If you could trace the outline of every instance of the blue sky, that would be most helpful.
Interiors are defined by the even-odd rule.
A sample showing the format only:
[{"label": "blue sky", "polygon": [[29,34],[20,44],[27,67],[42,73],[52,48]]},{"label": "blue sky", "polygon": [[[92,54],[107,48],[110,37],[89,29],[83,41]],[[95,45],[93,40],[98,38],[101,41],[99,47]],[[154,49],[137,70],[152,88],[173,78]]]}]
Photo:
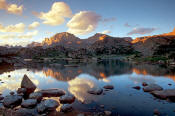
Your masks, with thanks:
[{"label": "blue sky", "polygon": [[[4,27],[0,28],[0,45],[8,44],[19,45],[25,45],[33,41],[42,41],[45,37],[50,37],[56,33],[69,31],[73,33],[77,36],[81,38],[86,38],[96,33],[105,31],[108,35],[120,37],[127,36],[133,37],[133,38],[142,36],[159,34],[164,33],[171,32],[175,26],[175,13],[174,15],[175,7],[174,8],[175,0],[0,0],[0,24]],[[66,20],[62,23],[58,25],[59,21],[55,24],[46,24],[42,22],[48,20],[46,16],[51,9],[54,3],[62,2],[61,6],[65,6],[60,9],[61,10],[65,10],[61,16]],[[13,26],[22,22],[21,27],[23,23],[25,26],[24,31],[16,32],[8,28],[9,24]],[[32,29],[26,28],[34,22],[38,22],[40,24]],[[18,7],[11,7],[13,3]],[[60,7],[60,4],[57,4],[58,10]],[[68,15],[67,10],[72,11]],[[49,17],[49,21],[52,20],[53,17]],[[45,13],[42,16],[41,12]],[[22,9],[19,9],[21,5]],[[11,35],[10,37],[6,35]],[[60,13],[59,16],[57,19],[59,19]],[[64,14],[67,16],[63,16]],[[66,3],[66,9],[65,7]]]}]

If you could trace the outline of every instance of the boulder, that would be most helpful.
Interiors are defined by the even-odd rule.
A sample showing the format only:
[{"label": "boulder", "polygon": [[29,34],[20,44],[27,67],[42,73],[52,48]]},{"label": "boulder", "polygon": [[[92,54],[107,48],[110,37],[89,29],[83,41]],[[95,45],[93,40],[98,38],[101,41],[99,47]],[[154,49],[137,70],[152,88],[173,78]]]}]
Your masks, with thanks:
[{"label": "boulder", "polygon": [[55,100],[52,99],[48,99],[41,102],[41,103],[37,105],[37,111],[40,113],[42,113],[46,111],[54,111],[59,105],[59,103]]},{"label": "boulder", "polygon": [[26,94],[29,95],[29,94],[34,92],[36,88],[36,85],[29,79],[27,75],[24,75],[24,76],[21,83],[21,88],[26,88]]},{"label": "boulder", "polygon": [[75,101],[75,97],[72,95],[63,95],[65,96],[61,96],[60,99],[59,99],[61,104],[70,104],[74,102]]},{"label": "boulder", "polygon": [[99,88],[93,88],[89,90],[88,93],[91,94],[97,95],[101,95],[103,91],[103,89]]},{"label": "boulder", "polygon": [[112,85],[107,85],[102,88],[109,89],[114,89],[114,86]]},{"label": "boulder", "polygon": [[157,91],[163,90],[164,89],[160,86],[156,84],[149,84],[149,85],[144,87],[143,90],[144,92],[148,92]]},{"label": "boulder", "polygon": [[168,98],[172,100],[175,100],[175,89],[166,89],[168,90],[156,91],[152,91],[151,94],[158,98],[163,99],[167,99]]},{"label": "boulder", "polygon": [[68,112],[72,111],[73,108],[72,105],[68,104],[64,104],[64,106],[63,104],[60,110],[62,112]]},{"label": "boulder", "polygon": [[26,99],[28,100],[24,100],[21,105],[23,108],[33,108],[35,105],[36,107],[37,101],[36,99]]},{"label": "boulder", "polygon": [[39,103],[41,101],[43,97],[42,93],[38,92],[33,92],[35,93],[31,93],[29,96],[30,99],[36,99]]},{"label": "boulder", "polygon": [[8,108],[11,108],[12,106],[12,108],[21,104],[22,100],[22,97],[17,95],[9,95],[5,97],[3,101],[3,105]]},{"label": "boulder", "polygon": [[39,92],[43,94],[43,97],[59,97],[63,95],[65,95],[65,91],[60,89],[49,89],[45,90],[40,90]]}]

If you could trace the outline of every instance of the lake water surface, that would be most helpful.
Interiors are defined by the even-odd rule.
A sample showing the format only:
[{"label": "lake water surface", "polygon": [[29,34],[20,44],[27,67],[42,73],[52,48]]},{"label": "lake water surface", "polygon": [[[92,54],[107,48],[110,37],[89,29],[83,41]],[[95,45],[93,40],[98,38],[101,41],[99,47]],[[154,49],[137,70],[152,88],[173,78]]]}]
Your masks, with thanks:
[{"label": "lake water surface", "polygon": [[[27,74],[30,79],[37,85],[37,89],[59,88],[63,89],[67,92],[74,95],[76,97],[76,101],[73,104],[73,109],[84,112],[102,112],[105,110],[111,111],[114,116],[118,115],[123,116],[152,116],[154,109],[158,109],[162,116],[175,116],[175,103],[165,100],[161,100],[157,99],[149,93],[143,92],[143,89],[138,90],[131,88],[135,86],[140,86],[142,89],[142,82],[155,83],[161,86],[165,89],[175,89],[175,71],[169,69],[165,67],[161,67],[156,65],[140,64],[135,65],[123,62],[116,60],[105,60],[97,63],[82,63],[76,67],[65,66],[63,64],[69,64],[68,62],[64,62],[61,66],[60,64],[41,65],[43,66],[38,65],[26,68],[18,68],[16,69],[8,67],[1,66],[0,71],[0,79],[2,80],[0,84],[0,92],[5,96],[11,91],[17,90],[20,86],[21,81],[24,74]],[[103,88],[104,85],[113,85],[115,89],[108,91],[104,91],[102,95],[92,95],[86,92],[91,88],[99,87]],[[104,108],[101,108],[100,105],[104,105]],[[9,74],[12,77],[8,77]],[[172,84],[171,86],[167,84]]]}]

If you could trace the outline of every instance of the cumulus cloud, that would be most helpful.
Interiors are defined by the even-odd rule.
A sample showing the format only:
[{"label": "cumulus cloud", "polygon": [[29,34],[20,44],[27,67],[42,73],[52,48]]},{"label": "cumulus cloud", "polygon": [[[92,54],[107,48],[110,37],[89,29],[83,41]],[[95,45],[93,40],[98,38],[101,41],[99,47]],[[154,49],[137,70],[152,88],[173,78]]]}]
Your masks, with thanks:
[{"label": "cumulus cloud", "polygon": [[135,28],[130,32],[126,35],[141,34],[139,35],[149,34],[158,29],[156,28],[146,28],[143,27],[139,28]]},{"label": "cumulus cloud", "polygon": [[104,34],[108,34],[112,32],[109,30],[104,30],[104,31],[100,33]]},{"label": "cumulus cloud", "polygon": [[42,12],[38,14],[35,13],[37,16],[38,17],[42,20],[43,20],[43,23],[46,24],[54,26],[59,25],[64,23],[66,17],[67,18],[71,18],[72,16],[72,12],[70,8],[66,3],[62,2],[55,2],[52,6],[50,11],[46,12],[47,13],[43,12]]},{"label": "cumulus cloud", "polygon": [[31,29],[29,30],[37,28],[40,24],[39,22],[34,22],[28,26],[28,29]]},{"label": "cumulus cloud", "polygon": [[21,39],[28,39],[32,38],[32,37],[37,35],[38,34],[38,30],[36,30],[32,32],[28,32],[24,34],[8,34],[0,35],[0,39],[16,39],[14,38]]},{"label": "cumulus cloud", "polygon": [[19,23],[15,25],[11,25],[4,27],[1,23],[0,26],[0,32],[15,32],[20,33],[24,32],[25,28],[25,24],[21,23]]},{"label": "cumulus cloud", "polygon": [[67,23],[67,25],[68,29],[69,27],[68,32],[78,35],[82,35],[87,34],[95,30],[101,18],[101,16],[93,12],[87,11],[80,11],[80,12],[74,15],[71,20]]},{"label": "cumulus cloud", "polygon": [[7,0],[0,0],[0,9],[5,10],[9,13],[12,14],[14,14],[21,15],[23,11],[23,5],[18,6],[17,4],[9,4],[5,1]]}]

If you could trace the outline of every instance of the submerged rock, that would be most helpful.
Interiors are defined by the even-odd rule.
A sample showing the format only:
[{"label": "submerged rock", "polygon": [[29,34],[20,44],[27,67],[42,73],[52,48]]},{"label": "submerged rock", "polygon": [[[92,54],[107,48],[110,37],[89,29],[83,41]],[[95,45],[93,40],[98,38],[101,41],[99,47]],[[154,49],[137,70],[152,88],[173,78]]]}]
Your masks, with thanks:
[{"label": "submerged rock", "polygon": [[163,90],[164,89],[160,86],[156,84],[149,84],[149,85],[144,87],[143,90],[144,92],[148,92],[157,91]]},{"label": "submerged rock", "polygon": [[151,94],[158,98],[163,99],[167,99],[168,98],[172,100],[175,100],[175,89],[166,89],[168,90],[156,91],[151,92]]},{"label": "submerged rock", "polygon": [[142,86],[147,86],[148,85],[145,81],[144,83],[143,81]]},{"label": "submerged rock", "polygon": [[107,85],[102,88],[109,89],[114,89],[114,86],[112,85]]},{"label": "submerged rock", "polygon": [[29,79],[27,75],[24,75],[24,76],[21,83],[21,88],[26,88],[26,92],[29,96],[29,94],[34,92],[36,88],[36,85]]},{"label": "submerged rock", "polygon": [[61,108],[60,111],[63,112],[68,112],[72,111],[73,108],[72,105],[68,104],[64,104]]},{"label": "submerged rock", "polygon": [[42,113],[46,111],[54,111],[59,105],[59,103],[55,100],[52,99],[48,99],[41,102],[41,103],[37,105],[37,111],[40,113]]},{"label": "submerged rock", "polygon": [[28,100],[24,100],[21,105],[23,108],[31,108],[35,106],[36,106],[37,102],[37,100],[35,99],[26,99]]},{"label": "submerged rock", "polygon": [[35,93],[31,93],[29,96],[30,99],[36,99],[39,103],[41,101],[43,97],[42,93],[38,92],[33,92]]},{"label": "submerged rock", "polygon": [[4,106],[9,108],[13,107],[12,108],[21,104],[22,100],[22,97],[17,95],[9,95],[5,97],[3,103]]},{"label": "submerged rock", "polygon": [[61,96],[60,99],[59,99],[61,104],[70,104],[74,102],[75,101],[75,97],[72,95],[63,95],[65,96]]},{"label": "submerged rock", "polygon": [[136,86],[132,88],[139,90],[142,88],[139,86]]},{"label": "submerged rock", "polygon": [[93,88],[87,92],[90,94],[99,95],[101,95],[103,91],[103,89],[99,88],[98,88]]},{"label": "submerged rock", "polygon": [[65,91],[60,89],[49,89],[45,90],[40,90],[39,92],[43,94],[43,97],[59,97],[63,95],[65,95]]}]

